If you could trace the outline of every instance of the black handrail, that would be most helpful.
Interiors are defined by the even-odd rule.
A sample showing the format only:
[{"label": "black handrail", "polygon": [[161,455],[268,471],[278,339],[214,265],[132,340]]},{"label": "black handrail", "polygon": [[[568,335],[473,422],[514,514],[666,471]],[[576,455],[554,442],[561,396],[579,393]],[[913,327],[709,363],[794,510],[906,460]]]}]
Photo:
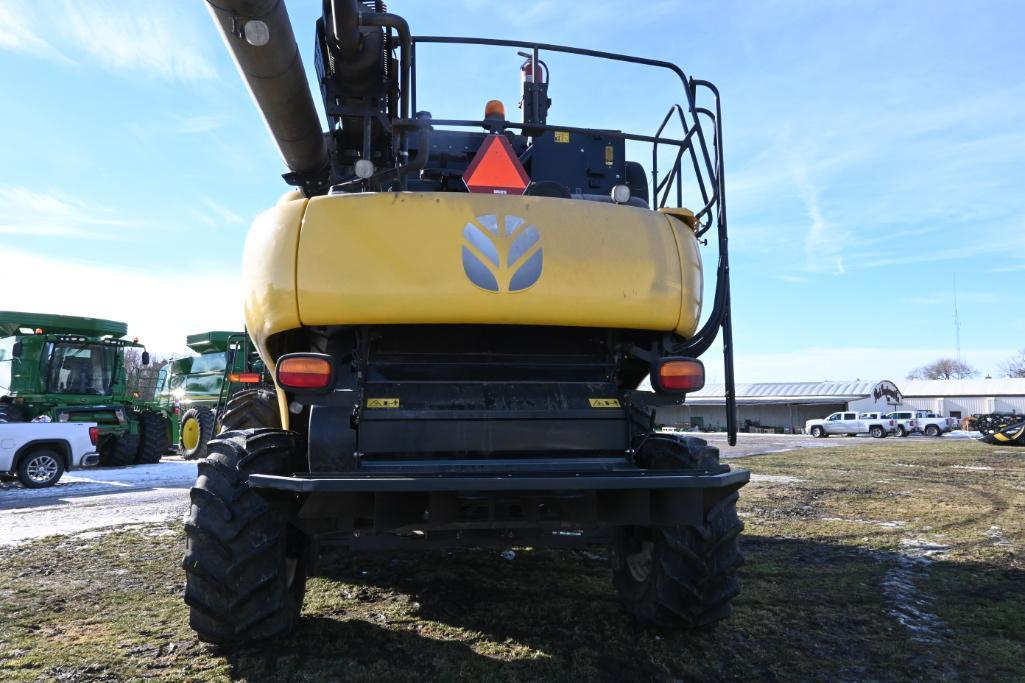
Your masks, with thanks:
[{"label": "black handrail", "polygon": [[[413,36],[410,43],[411,83],[409,94],[415,116],[417,96],[416,45],[422,43],[507,47],[530,50],[535,60],[540,51],[556,52],[663,68],[672,71],[681,80],[687,107],[677,104],[672,106],[653,136],[577,127],[504,122],[503,127],[521,130],[527,126],[533,131],[561,131],[589,134],[598,133],[608,137],[652,144],[652,200],[658,208],[664,208],[675,184],[677,207],[683,204],[682,160],[685,150],[689,153],[696,183],[703,205],[695,214],[695,234],[699,238],[716,224],[719,261],[712,309],[707,320],[690,339],[674,348],[673,352],[697,357],[706,351],[721,331],[723,336],[727,428],[729,445],[735,445],[737,432],[727,226],[725,204],[725,186],[722,141],[722,120],[719,90],[709,81],[691,79],[676,65],[669,62],[615,53],[545,43],[468,37]],[[660,183],[658,172],[658,145],[678,146],[671,170]],[[485,128],[494,126],[494,121],[450,119],[431,119],[430,125],[436,127],[462,127]],[[681,139],[663,137],[663,132],[675,113],[685,133]],[[697,106],[699,90],[707,90],[714,100],[714,109]],[[706,117],[713,133],[711,149],[706,139],[702,119]]]}]

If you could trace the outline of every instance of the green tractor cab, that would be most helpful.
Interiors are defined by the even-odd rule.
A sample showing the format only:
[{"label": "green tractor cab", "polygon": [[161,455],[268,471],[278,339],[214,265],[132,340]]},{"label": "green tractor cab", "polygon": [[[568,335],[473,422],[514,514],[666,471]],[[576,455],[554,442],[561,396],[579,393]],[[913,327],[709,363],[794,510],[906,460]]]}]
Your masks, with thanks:
[{"label": "green tractor cab", "polygon": [[277,418],[277,405],[272,382],[249,337],[244,332],[210,331],[189,335],[185,344],[198,355],[175,359],[171,364],[168,385],[170,396],[175,405],[176,419],[173,423],[173,438],[186,460],[205,458],[207,442],[220,431],[264,425],[269,418],[273,423]]},{"label": "green tractor cab", "polygon": [[64,422],[96,422],[100,429],[99,446],[102,466],[157,463],[170,444],[170,424],[167,407],[159,399],[160,372],[149,366],[149,354],[136,339],[127,339],[127,325],[122,322],[94,318],[22,312],[0,311],[0,421],[15,422],[43,419]]}]

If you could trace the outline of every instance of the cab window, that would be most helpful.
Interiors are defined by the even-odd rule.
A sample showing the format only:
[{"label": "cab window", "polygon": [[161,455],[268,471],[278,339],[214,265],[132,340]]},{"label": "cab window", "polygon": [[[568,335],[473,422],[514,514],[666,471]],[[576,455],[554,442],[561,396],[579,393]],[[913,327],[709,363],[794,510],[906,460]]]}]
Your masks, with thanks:
[{"label": "cab window", "polygon": [[0,339],[0,397],[11,392],[13,354],[14,344],[16,339],[14,336]]},{"label": "cab window", "polygon": [[857,419],[856,413],[846,413],[845,412],[843,420],[853,420]]},{"label": "cab window", "polygon": [[215,372],[224,372],[226,365],[226,352],[213,353],[196,356],[192,360],[191,373]]},{"label": "cab window", "polygon": [[113,347],[94,344],[80,344],[56,343],[49,345],[49,366],[47,372],[47,391],[53,393],[99,395],[111,395],[117,350]]},{"label": "cab window", "polygon": [[837,413],[831,415],[826,419],[829,421],[839,421],[841,418],[841,414]]}]

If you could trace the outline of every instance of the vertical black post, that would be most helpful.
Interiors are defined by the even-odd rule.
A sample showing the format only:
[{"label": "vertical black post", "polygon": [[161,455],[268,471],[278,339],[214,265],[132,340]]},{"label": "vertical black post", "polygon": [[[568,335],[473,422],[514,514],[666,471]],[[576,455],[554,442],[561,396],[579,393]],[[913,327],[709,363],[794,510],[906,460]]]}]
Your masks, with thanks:
[{"label": "vertical black post", "polygon": [[538,73],[539,51],[536,45],[532,51],[532,76],[533,80],[531,109],[532,107],[532,120],[535,124],[540,123],[539,108]]}]

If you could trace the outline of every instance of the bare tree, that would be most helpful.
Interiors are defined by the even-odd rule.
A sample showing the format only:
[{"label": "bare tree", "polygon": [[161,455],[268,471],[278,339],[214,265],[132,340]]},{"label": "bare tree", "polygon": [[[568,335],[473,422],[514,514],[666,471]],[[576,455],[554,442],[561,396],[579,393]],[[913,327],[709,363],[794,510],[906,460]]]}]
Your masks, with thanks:
[{"label": "bare tree", "polygon": [[1025,349],[1022,349],[1000,366],[1007,377],[1018,378],[1025,378]]},{"label": "bare tree", "polygon": [[977,370],[965,362],[956,359],[942,358],[912,371],[907,375],[907,379],[926,379],[930,380],[943,379],[965,379],[973,377],[979,374]]}]

